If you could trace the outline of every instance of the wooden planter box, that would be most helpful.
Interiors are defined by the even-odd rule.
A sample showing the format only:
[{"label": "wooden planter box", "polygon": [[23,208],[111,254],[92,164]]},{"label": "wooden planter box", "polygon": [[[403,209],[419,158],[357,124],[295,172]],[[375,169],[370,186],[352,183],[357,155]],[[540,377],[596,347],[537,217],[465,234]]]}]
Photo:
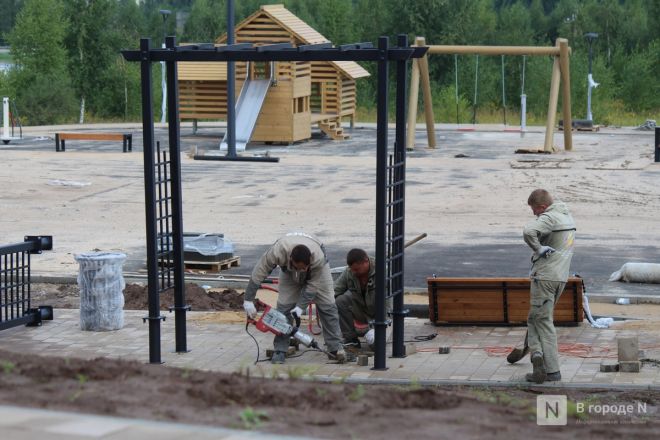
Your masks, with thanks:
[{"label": "wooden planter box", "polygon": [[[529,308],[530,288],[531,279],[525,278],[428,278],[429,310],[429,318],[435,325],[526,325]],[[583,287],[582,278],[569,278],[564,291],[555,307],[554,320],[555,325],[566,326],[576,326],[583,321],[582,299]]]}]

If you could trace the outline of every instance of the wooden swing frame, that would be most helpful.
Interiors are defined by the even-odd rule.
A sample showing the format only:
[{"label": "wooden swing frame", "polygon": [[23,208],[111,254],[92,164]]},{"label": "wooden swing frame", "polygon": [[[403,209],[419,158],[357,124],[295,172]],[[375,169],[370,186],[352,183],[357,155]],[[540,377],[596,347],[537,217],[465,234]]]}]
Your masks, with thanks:
[{"label": "wooden swing frame", "polygon": [[[563,122],[565,127],[572,127],[570,88],[570,63],[569,58],[571,50],[566,39],[558,38],[554,47],[528,46],[474,46],[426,45],[425,37],[416,37],[415,46],[425,46],[430,48],[425,56],[412,61],[412,73],[409,97],[407,144],[409,150],[414,150],[415,132],[420,83],[421,83],[424,99],[424,110],[429,148],[436,148],[434,120],[428,62],[428,56],[432,54],[455,54],[533,56],[554,56],[551,80],[544,146],[544,152],[554,152],[553,142],[560,85],[562,86],[562,104]],[[573,150],[571,130],[564,130],[564,150],[569,151]]]}]

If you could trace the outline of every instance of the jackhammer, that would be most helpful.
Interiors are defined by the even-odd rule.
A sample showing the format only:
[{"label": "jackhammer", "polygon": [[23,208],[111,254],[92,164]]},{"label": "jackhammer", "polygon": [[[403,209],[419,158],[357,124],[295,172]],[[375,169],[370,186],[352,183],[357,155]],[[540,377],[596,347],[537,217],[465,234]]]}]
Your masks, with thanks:
[{"label": "jackhammer", "polygon": [[281,312],[256,298],[255,303],[256,308],[263,311],[259,319],[247,318],[246,331],[249,324],[254,324],[257,329],[264,333],[272,333],[278,336],[288,336],[293,338],[306,347],[320,351],[331,357],[335,357],[333,354],[321,348],[312,336],[300,331],[300,317],[294,315],[295,321],[295,326],[290,324],[286,316]]}]

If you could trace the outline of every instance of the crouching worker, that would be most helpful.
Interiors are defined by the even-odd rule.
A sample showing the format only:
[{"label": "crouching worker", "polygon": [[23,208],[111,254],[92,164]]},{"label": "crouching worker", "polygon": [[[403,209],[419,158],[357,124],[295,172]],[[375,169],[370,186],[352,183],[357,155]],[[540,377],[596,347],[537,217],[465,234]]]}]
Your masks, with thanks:
[{"label": "crouching worker", "polygon": [[[359,337],[363,335],[369,347],[373,349],[374,339],[374,329],[370,327],[369,322],[374,320],[376,315],[375,302],[376,291],[375,287],[375,259],[371,257],[362,249],[351,249],[347,255],[347,266],[335,282],[334,292],[338,310],[341,330],[345,345],[361,348]],[[391,298],[386,303],[387,312],[391,312]]]},{"label": "crouching worker", "polygon": [[[320,318],[325,344],[328,352],[339,362],[345,362],[345,353],[342,346],[338,318],[338,313],[332,289],[333,283],[329,265],[323,244],[316,238],[308,234],[296,232],[286,235],[278,240],[263,254],[254,268],[244,295],[244,308],[248,317],[254,318],[257,312],[254,302],[258,288],[277,265],[281,270],[279,278],[279,292],[276,309],[291,319],[291,315],[300,316],[311,301],[315,302]],[[289,335],[274,337],[274,353],[271,359],[271,363],[284,363],[289,344]]]}]

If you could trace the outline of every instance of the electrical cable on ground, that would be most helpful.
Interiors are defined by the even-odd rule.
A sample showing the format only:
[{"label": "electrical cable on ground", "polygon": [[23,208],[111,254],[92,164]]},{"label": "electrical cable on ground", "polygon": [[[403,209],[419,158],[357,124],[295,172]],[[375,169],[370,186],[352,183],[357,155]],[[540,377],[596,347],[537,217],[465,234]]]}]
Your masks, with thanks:
[{"label": "electrical cable on ground", "polygon": [[254,336],[249,332],[249,327],[250,323],[248,322],[246,322],[245,330],[249,336],[253,339],[256,345],[257,349],[257,357],[254,363],[255,366],[258,362],[260,362],[259,358],[260,354],[260,350],[258,342]]}]

